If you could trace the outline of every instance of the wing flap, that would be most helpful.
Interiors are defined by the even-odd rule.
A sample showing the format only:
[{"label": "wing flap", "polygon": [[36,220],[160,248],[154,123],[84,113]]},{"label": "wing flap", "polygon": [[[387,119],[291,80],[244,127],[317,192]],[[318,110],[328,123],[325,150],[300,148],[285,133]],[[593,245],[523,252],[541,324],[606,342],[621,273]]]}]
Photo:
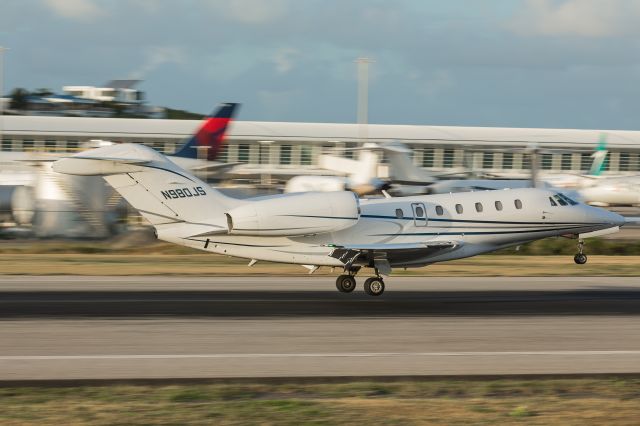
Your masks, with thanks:
[{"label": "wing flap", "polygon": [[363,262],[376,265],[386,262],[398,264],[406,263],[410,263],[419,259],[424,260],[447,251],[455,250],[463,244],[458,241],[433,241],[435,242],[415,243],[387,244],[374,244],[338,246],[336,245],[329,255],[334,258],[339,260],[345,265],[345,269],[350,268],[352,264]]}]

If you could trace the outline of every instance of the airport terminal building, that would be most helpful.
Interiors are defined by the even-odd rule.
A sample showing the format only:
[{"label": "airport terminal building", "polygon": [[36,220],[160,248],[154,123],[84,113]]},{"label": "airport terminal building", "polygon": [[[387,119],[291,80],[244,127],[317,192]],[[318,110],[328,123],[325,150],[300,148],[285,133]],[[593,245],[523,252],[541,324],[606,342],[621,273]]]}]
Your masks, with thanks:
[{"label": "airport terminal building", "polygon": [[[316,171],[319,154],[357,146],[364,140],[375,142],[399,141],[412,147],[414,163],[429,170],[439,171],[455,169],[490,172],[523,171],[529,168],[528,157],[524,152],[533,145],[551,150],[542,154],[541,169],[555,171],[579,171],[588,169],[591,162],[590,155],[599,142],[605,141],[610,154],[606,167],[609,173],[628,173],[640,171],[640,131],[621,131],[429,126],[371,124],[366,126],[355,124],[272,122],[233,121],[229,130],[226,147],[218,161],[240,163],[239,171],[249,173],[297,174]],[[94,139],[145,144],[165,153],[172,153],[199,125],[199,121],[186,120],[95,118],[24,116],[0,116],[1,151],[26,151],[71,152],[77,151],[81,142]],[[344,151],[345,156],[353,156],[353,151]]]}]

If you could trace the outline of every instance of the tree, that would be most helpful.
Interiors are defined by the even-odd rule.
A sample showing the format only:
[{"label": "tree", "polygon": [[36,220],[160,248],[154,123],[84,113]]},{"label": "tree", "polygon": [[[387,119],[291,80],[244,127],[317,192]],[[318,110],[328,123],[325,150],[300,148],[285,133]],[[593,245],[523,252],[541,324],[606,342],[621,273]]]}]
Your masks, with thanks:
[{"label": "tree", "polygon": [[44,97],[53,95],[53,91],[47,88],[39,88],[34,91],[33,94],[37,96]]},{"label": "tree", "polygon": [[10,102],[10,108],[16,110],[25,110],[28,104],[27,97],[31,94],[26,89],[22,88],[16,88],[11,92],[10,97],[11,101]]}]

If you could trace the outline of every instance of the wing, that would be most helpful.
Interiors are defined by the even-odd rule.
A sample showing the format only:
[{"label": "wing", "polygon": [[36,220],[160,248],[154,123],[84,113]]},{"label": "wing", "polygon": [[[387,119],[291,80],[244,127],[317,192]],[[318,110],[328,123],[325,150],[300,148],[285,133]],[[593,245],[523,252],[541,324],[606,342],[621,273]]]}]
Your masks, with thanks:
[{"label": "wing", "polygon": [[211,163],[205,165],[192,167],[191,170],[199,172],[210,172],[223,173],[227,172],[232,169],[241,163]]},{"label": "wing", "polygon": [[428,263],[428,259],[447,252],[455,250],[461,246],[463,242],[455,241],[434,241],[434,242],[399,244],[383,244],[335,246],[334,250],[329,255],[343,262],[347,271],[354,264],[364,264],[374,266],[384,275],[389,275],[392,264],[398,265],[425,262]]}]

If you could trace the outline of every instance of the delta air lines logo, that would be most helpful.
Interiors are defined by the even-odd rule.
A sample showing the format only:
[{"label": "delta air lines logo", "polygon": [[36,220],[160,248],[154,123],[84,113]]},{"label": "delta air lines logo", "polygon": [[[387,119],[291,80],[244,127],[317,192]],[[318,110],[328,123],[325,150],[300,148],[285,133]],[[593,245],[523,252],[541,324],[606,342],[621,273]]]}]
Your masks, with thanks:
[{"label": "delta air lines logo", "polygon": [[202,187],[198,186],[199,187],[185,188],[171,190],[161,191],[162,196],[166,199],[170,199],[185,198],[202,196],[206,195],[206,191]]}]

